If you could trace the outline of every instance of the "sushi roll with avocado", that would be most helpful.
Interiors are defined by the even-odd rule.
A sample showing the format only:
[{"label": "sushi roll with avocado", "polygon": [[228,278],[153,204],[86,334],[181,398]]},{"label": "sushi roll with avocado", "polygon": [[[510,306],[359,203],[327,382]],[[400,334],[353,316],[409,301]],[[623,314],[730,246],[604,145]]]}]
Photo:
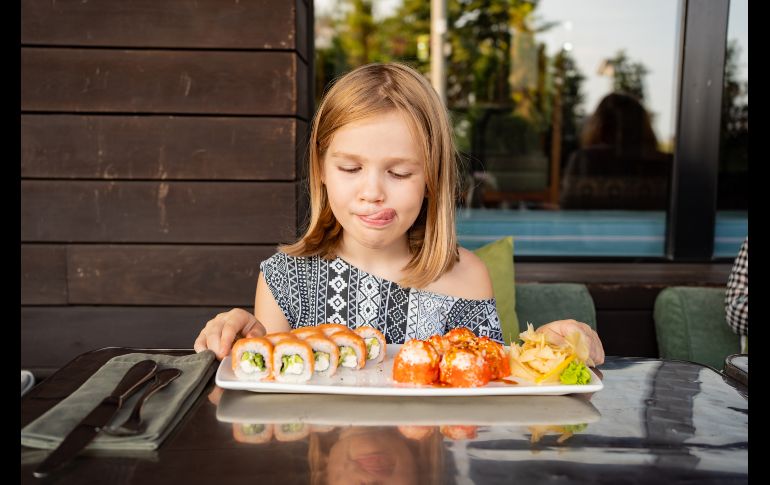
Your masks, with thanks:
[{"label": "sushi roll with avocado", "polygon": [[268,339],[260,337],[255,338],[247,338],[239,339],[233,346],[231,353],[231,359],[232,369],[237,379],[248,381],[260,381],[268,378],[272,376],[273,363],[273,346]]},{"label": "sushi roll with avocado", "polygon": [[364,325],[355,329],[354,332],[358,335],[363,338],[366,348],[366,357],[367,363],[377,364],[383,361],[386,355],[387,347],[385,337],[380,331],[373,327],[368,325]]},{"label": "sushi roll with avocado", "polygon": [[309,381],[313,374],[314,370],[314,361],[313,352],[311,346],[306,342],[294,339],[285,339],[276,344],[273,350],[273,361],[274,377],[277,382],[296,383],[303,383]]}]

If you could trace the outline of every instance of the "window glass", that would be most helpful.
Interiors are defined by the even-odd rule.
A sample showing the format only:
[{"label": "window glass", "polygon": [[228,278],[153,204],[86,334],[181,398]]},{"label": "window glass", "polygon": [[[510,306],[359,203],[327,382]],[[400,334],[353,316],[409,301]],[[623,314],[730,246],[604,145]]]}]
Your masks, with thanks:
[{"label": "window glass", "polygon": [[736,257],[742,242],[748,233],[748,58],[748,0],[731,0],[729,14],[727,48],[726,52],[722,104],[717,202],[717,212],[714,251],[716,257]]},{"label": "window glass", "polygon": [[[656,0],[638,2],[551,0],[530,1],[447,0],[446,69],[446,96],[463,162],[463,188],[458,207],[458,233],[461,244],[471,249],[506,235],[514,235],[516,256],[663,256],[674,133],[679,2]],[[316,92],[319,97],[327,83],[339,74],[366,62],[395,60],[408,63],[430,76],[430,1],[420,0],[365,1],[361,0],[316,0]]]}]

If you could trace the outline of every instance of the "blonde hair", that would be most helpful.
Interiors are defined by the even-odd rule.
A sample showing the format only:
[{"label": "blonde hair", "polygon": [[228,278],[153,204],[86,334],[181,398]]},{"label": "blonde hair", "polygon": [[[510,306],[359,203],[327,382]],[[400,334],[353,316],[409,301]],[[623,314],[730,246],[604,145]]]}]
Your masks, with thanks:
[{"label": "blonde hair", "polygon": [[334,258],[342,236],[342,227],[333,215],[322,180],[323,158],[335,132],[349,123],[395,110],[404,115],[422,151],[426,184],[426,196],[417,219],[407,233],[411,259],[404,268],[406,275],[399,284],[410,287],[424,287],[451,269],[458,259],[458,250],[455,229],[455,205],[458,175],[457,162],[458,158],[449,117],[438,95],[423,75],[406,65],[398,63],[375,63],[358,67],[336,80],[324,95],[313,119],[309,141],[309,185],[311,213],[306,232],[296,243],[278,248],[291,256],[319,256],[329,259]]}]

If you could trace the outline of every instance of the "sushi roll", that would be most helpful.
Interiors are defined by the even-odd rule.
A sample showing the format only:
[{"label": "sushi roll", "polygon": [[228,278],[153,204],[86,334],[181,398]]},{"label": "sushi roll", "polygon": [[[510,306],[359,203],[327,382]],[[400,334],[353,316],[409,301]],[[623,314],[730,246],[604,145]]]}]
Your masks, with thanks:
[{"label": "sushi roll", "polygon": [[490,371],[490,379],[494,380],[508,377],[511,373],[511,371],[509,359],[502,345],[492,340],[485,336],[477,338],[476,343],[471,347],[481,352]]},{"label": "sushi roll", "polygon": [[297,336],[289,332],[279,332],[265,335],[264,338],[268,339],[274,346],[281,341],[287,339],[298,339]]},{"label": "sushi roll", "polygon": [[461,344],[464,343],[473,342],[478,338],[471,330],[466,327],[456,327],[445,334],[443,337],[453,345]]},{"label": "sushi roll", "polygon": [[295,339],[284,339],[274,346],[273,353],[273,373],[274,377],[277,382],[295,383],[303,383],[308,381],[312,377],[314,369],[314,363],[313,352],[311,346],[305,342]]},{"label": "sushi roll", "polygon": [[231,361],[232,369],[237,379],[248,381],[259,381],[271,377],[273,366],[273,346],[270,341],[262,337],[248,338],[239,339],[233,346],[231,353]]},{"label": "sushi roll", "polygon": [[314,359],[314,372],[319,375],[331,377],[335,374],[339,363],[340,351],[336,344],[321,333],[317,333],[319,334],[307,336],[304,341],[312,348]]},{"label": "sushi roll", "polygon": [[353,369],[360,369],[364,367],[366,362],[366,346],[363,338],[349,330],[345,330],[330,334],[329,338],[339,349],[340,353],[338,366]]},{"label": "sushi roll", "polygon": [[480,387],[489,383],[490,379],[490,370],[481,352],[472,348],[466,347],[454,347],[445,354],[441,360],[439,368],[440,374],[440,381],[445,384],[455,387]]},{"label": "sushi roll", "polygon": [[336,332],[343,331],[352,332],[349,327],[345,325],[333,323],[324,323],[316,326],[316,328],[322,331],[327,337]]},{"label": "sushi roll", "polygon": [[440,335],[436,334],[428,338],[426,341],[432,345],[439,354],[441,357],[451,348],[452,344],[445,338]]},{"label": "sushi roll", "polygon": [[290,441],[297,441],[310,435],[310,425],[305,423],[297,422],[295,423],[288,423],[276,424],[274,428],[274,434],[277,441],[285,442]]},{"label": "sushi roll", "polygon": [[366,348],[366,358],[367,362],[371,361],[375,364],[382,362],[386,356],[387,348],[385,337],[380,331],[373,327],[368,325],[366,325],[355,329],[354,332],[358,335],[363,338]]},{"label": "sushi roll", "polygon": [[306,327],[301,327],[291,330],[291,334],[297,338],[303,340],[307,337],[313,335],[324,335],[322,331],[318,327],[314,326],[304,326]]},{"label": "sushi roll", "polygon": [[233,423],[233,437],[237,442],[255,444],[265,443],[270,441],[273,435],[273,424],[251,423]]},{"label": "sushi roll", "polygon": [[433,346],[427,342],[419,340],[413,339],[406,342],[401,348],[394,360],[393,369],[393,378],[396,382],[414,384],[433,384],[437,382],[439,377],[439,366],[440,356]]}]

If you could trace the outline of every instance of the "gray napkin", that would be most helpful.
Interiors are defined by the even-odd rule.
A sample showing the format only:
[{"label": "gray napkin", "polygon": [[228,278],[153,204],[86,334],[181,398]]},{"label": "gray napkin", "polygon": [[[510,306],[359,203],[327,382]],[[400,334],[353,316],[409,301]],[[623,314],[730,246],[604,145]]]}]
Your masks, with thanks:
[{"label": "gray napkin", "polygon": [[[142,415],[148,427],[143,433],[132,436],[114,437],[102,432],[85,448],[91,450],[156,450],[189,409],[202,391],[211,375],[211,370],[215,355],[211,350],[199,353],[180,357],[158,354],[132,353],[112,358],[72,394],[21,430],[21,444],[28,447],[52,449],[58,446],[67,434],[106,396],[111,393],[131,366],[142,360],[151,359],[158,363],[158,370],[173,367],[182,370],[182,374],[165,388],[153,395],[143,406]],[[128,417],[134,404],[143,392],[143,387],[123,405],[110,424],[119,425]]]}]

